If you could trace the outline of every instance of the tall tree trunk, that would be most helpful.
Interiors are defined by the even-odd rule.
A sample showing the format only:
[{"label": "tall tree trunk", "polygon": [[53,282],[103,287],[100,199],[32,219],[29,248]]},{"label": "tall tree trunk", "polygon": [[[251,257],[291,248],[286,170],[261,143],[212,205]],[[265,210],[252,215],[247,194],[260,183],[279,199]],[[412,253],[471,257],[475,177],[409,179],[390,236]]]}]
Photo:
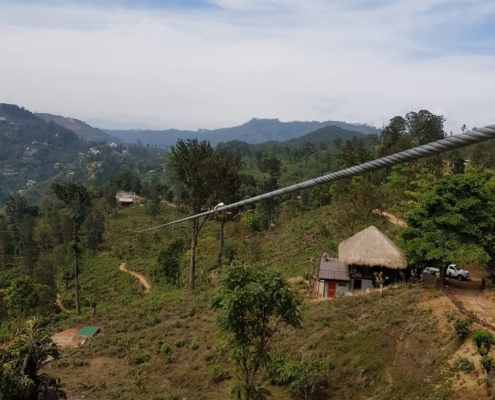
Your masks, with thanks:
[{"label": "tall tree trunk", "polygon": [[75,221],[74,230],[75,240],[74,253],[75,267],[74,265],[75,278],[74,276],[75,284],[75,296],[76,312],[78,316],[81,315],[80,307],[79,294],[78,276],[79,270],[78,261],[78,234],[76,225]]},{"label": "tall tree trunk", "polygon": [[221,268],[223,263],[222,261],[224,242],[224,231],[225,221],[221,220],[223,221],[220,221],[220,230],[219,234],[218,251],[218,268]]},{"label": "tall tree trunk", "polygon": [[191,241],[191,248],[190,263],[189,274],[188,291],[194,291],[195,269],[195,260],[196,252],[197,238],[199,234],[199,218],[195,218],[193,221],[193,229]]},{"label": "tall tree trunk", "polygon": [[6,269],[7,265],[7,255],[6,242],[4,239],[3,243],[2,254],[3,265],[3,269]]}]

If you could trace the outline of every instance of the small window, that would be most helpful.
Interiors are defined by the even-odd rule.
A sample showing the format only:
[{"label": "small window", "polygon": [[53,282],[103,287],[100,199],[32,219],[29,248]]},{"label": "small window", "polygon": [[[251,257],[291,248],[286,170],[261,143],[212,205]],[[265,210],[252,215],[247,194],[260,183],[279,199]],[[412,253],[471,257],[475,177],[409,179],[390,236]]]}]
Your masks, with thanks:
[{"label": "small window", "polygon": [[344,287],[348,285],[344,283],[343,283],[338,283],[340,284],[338,285]]}]

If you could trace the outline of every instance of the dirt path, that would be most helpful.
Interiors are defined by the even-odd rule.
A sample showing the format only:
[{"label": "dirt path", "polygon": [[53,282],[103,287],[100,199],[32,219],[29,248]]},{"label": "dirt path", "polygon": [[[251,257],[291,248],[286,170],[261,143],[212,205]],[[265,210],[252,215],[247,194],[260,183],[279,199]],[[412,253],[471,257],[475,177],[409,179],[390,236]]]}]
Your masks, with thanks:
[{"label": "dirt path", "polygon": [[[477,317],[482,321],[486,322],[492,330],[495,330],[495,296],[491,290],[492,284],[488,277],[488,273],[477,266],[475,264],[463,267],[470,272],[470,281],[459,281],[452,279],[450,281],[450,287],[448,290],[449,297],[453,298],[454,303],[468,311],[474,311]],[[486,286],[485,290],[481,291],[481,280],[484,276],[486,281]]]},{"label": "dirt path", "polygon": [[61,300],[60,295],[61,294],[57,293],[56,298],[56,302],[55,302],[58,307],[64,312],[70,313],[70,310],[66,308],[63,304]]},{"label": "dirt path", "polygon": [[148,281],[142,274],[132,271],[128,270],[126,267],[126,263],[121,263],[119,266],[119,270],[130,274],[139,280],[142,285],[145,289],[145,293],[151,291],[151,285]]},{"label": "dirt path", "polygon": [[403,220],[390,213],[376,209],[372,212],[378,215],[380,215],[387,219],[388,221],[397,226],[403,227],[407,227],[407,223]]}]

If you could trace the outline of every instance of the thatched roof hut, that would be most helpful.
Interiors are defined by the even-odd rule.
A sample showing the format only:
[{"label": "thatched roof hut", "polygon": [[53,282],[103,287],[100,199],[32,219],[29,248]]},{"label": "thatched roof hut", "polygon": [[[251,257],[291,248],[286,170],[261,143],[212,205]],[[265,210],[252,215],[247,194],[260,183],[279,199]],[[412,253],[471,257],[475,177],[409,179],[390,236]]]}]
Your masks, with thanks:
[{"label": "thatched roof hut", "polygon": [[407,266],[407,261],[403,252],[384,234],[375,227],[371,226],[340,243],[338,249],[338,257],[341,262],[350,265],[357,265],[370,267],[381,266],[393,269],[405,269]]}]

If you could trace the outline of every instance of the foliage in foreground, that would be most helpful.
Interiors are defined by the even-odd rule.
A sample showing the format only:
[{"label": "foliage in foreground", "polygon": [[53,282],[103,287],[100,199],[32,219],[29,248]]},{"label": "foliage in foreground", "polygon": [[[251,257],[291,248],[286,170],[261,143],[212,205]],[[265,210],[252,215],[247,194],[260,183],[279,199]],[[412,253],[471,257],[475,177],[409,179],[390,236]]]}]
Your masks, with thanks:
[{"label": "foliage in foreground", "polygon": [[301,327],[301,317],[298,309],[299,301],[295,294],[290,291],[285,281],[278,272],[241,264],[235,264],[225,270],[221,278],[218,292],[211,306],[218,311],[217,322],[221,330],[228,335],[232,351],[231,356],[237,367],[239,375],[237,385],[233,390],[234,398],[239,400],[262,399],[268,394],[267,390],[261,387],[257,382],[257,376],[261,368],[268,365],[269,358],[268,343],[281,324],[297,328]]},{"label": "foliage in foreground", "polygon": [[57,346],[40,326],[37,320],[33,319],[26,322],[19,335],[3,348],[0,348],[0,400],[56,400],[67,397],[62,390],[58,379],[49,376],[43,373],[39,373],[41,366],[49,359],[58,359],[60,355]]}]

